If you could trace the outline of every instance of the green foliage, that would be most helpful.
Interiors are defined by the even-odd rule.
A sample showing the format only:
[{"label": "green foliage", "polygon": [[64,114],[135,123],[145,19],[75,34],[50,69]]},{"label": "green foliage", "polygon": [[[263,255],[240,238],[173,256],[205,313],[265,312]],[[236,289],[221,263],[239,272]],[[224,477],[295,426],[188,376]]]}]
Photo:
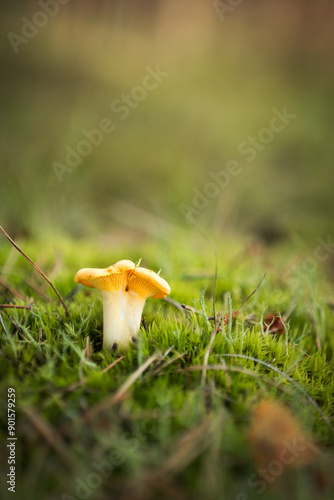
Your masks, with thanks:
[{"label": "green foliage", "polygon": [[[76,499],[77,478],[85,482],[95,470],[93,463],[109,460],[112,452],[114,463],[112,474],[91,490],[91,498],[102,499],[107,495],[123,495],[143,488],[148,498],[168,497],[167,476],[175,489],[186,492],[186,497],[221,499],[246,491],[252,498],[254,491],[246,481],[256,470],[247,438],[249,415],[254,404],[269,396],[284,402],[297,416],[314,440],[330,451],[333,445],[333,429],[331,423],[334,408],[333,357],[333,314],[320,290],[326,290],[326,283],[318,279],[312,280],[317,290],[308,288],[308,280],[300,285],[300,297],[279,279],[280,270],[273,250],[271,268],[261,286],[232,322],[232,314],[256,287],[263,274],[263,265],[241,259],[236,263],[224,249],[226,241],[219,250],[216,312],[229,313],[229,319],[215,337],[209,357],[206,381],[202,384],[202,370],[191,370],[202,365],[214,327],[212,302],[214,260],[210,248],[195,256],[190,269],[184,264],[178,250],[170,253],[168,270],[161,275],[171,283],[171,297],[195,308],[195,312],[182,312],[163,301],[148,300],[143,311],[147,328],[142,327],[136,345],[132,345],[123,353],[102,350],[102,305],[97,291],[82,287],[74,288],[73,277],[79,267],[73,258],[74,245],[64,241],[60,255],[63,265],[53,279],[65,297],[72,317],[67,318],[51,289],[35,274],[21,256],[6,278],[27,300],[17,299],[3,287],[1,303],[26,304],[30,295],[35,299],[30,310],[9,309],[1,311],[3,325],[1,335],[0,391],[4,398],[9,386],[16,389],[18,451],[17,456],[18,497],[27,499],[26,490],[34,491],[34,499],[59,498],[66,493]],[[105,412],[89,421],[88,412],[115,393],[121,386],[153,353],[160,355],[133,384],[119,403],[110,405]],[[268,311],[283,315],[292,310],[287,322],[288,336],[267,333],[264,320]],[[106,266],[112,264],[104,248],[91,249],[81,242],[81,250],[89,266],[99,262]],[[142,246],[137,253],[144,256],[143,265],[155,269],[165,264],[156,260],[159,248]],[[48,249],[37,244],[31,246],[31,256],[43,258]],[[305,305],[310,299],[315,308],[315,323]],[[1,250],[5,268],[10,252],[8,247]],[[25,285],[28,275],[41,295]],[[321,350],[317,349],[315,325],[321,338]],[[38,416],[37,424],[29,416],[30,408]],[[6,433],[6,416],[1,417],[2,430]],[[276,492],[267,490],[266,496],[275,498]],[[121,355],[126,357],[107,370]],[[122,258],[129,258],[128,252],[118,253]],[[277,299],[273,311],[273,290]],[[46,424],[52,437],[43,429]],[[209,369],[218,365],[222,370]]]}]

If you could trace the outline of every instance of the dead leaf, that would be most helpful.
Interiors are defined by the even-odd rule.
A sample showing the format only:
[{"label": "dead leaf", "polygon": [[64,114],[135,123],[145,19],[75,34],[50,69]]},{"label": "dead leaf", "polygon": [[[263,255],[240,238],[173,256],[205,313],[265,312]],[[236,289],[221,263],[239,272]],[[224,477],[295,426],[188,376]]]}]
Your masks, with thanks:
[{"label": "dead leaf", "polygon": [[285,331],[286,326],[284,321],[284,317],[282,315],[278,315],[273,313],[269,313],[264,320],[264,324],[266,328],[267,333],[274,333],[278,335],[282,335]]},{"label": "dead leaf", "polygon": [[320,451],[308,438],[302,429],[298,421],[288,409],[279,403],[272,400],[264,400],[253,409],[248,436],[254,457],[259,467],[269,471],[273,464],[279,464],[283,472],[284,468],[294,468],[311,463],[315,460],[320,453]]}]

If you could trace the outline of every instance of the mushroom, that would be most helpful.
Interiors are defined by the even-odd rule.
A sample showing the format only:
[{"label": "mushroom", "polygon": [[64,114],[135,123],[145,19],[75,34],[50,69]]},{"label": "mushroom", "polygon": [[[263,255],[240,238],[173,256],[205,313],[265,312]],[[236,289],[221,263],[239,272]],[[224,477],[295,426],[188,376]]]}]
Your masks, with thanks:
[{"label": "mushroom", "polygon": [[131,260],[122,260],[104,269],[97,269],[85,268],[78,271],[74,279],[76,284],[80,283],[88,287],[97,289],[101,293],[103,304],[103,346],[108,349],[113,349],[118,346],[124,347],[129,343],[130,339],[135,339],[140,328],[141,318],[144,305],[147,298],[163,298],[170,293],[170,287],[166,281],[153,271],[141,267],[137,267]]}]

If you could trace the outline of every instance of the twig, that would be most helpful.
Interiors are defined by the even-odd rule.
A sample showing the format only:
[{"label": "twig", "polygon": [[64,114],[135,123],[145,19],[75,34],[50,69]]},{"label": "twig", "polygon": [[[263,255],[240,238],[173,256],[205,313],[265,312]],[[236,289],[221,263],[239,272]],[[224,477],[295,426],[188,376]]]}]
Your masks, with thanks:
[{"label": "twig", "polygon": [[214,420],[207,418],[195,428],[186,432],[173,442],[171,448],[171,452],[159,470],[155,472],[156,477],[164,478],[167,476],[174,476],[197,458],[203,451],[209,447],[216,434],[215,435]]},{"label": "twig", "polygon": [[47,296],[42,290],[42,289],[37,287],[33,282],[34,281],[27,280],[23,280],[23,283],[33,290],[35,292],[46,302],[50,302],[50,297]]},{"label": "twig", "polygon": [[74,466],[73,461],[69,450],[61,438],[61,436],[57,433],[54,430],[46,420],[40,415],[36,413],[32,408],[28,407],[22,408],[23,412],[27,415],[33,425],[36,429],[44,438],[49,444],[57,453],[67,467],[73,470]]},{"label": "twig", "polygon": [[87,361],[91,361],[92,353],[92,345],[91,345],[89,336],[87,336],[86,339],[86,347],[83,351],[85,356],[87,360]]},{"label": "twig", "polygon": [[208,365],[204,367],[204,365],[197,365],[186,368],[178,371],[201,371],[206,367],[206,370],[221,371],[240,373],[251,377],[260,379],[269,385],[274,386],[272,387],[278,388],[287,394],[292,395],[292,392],[285,388],[280,386],[282,385],[272,381],[262,376],[259,373],[253,372],[244,368],[232,366],[230,366],[226,365]]},{"label": "twig", "polygon": [[[118,390],[112,397],[109,401],[112,400],[113,404],[120,402],[124,398],[125,394],[128,390],[133,384],[148,367],[156,360],[160,358],[160,355],[154,354],[133,373],[128,378],[121,386]],[[101,406],[101,410],[106,403],[108,408],[108,401],[104,401]]]},{"label": "twig", "polygon": [[287,320],[292,313],[295,308],[296,308],[297,304],[298,303],[292,303],[290,307],[286,313],[284,315],[284,319]]},{"label": "twig", "polygon": [[237,315],[241,309],[249,300],[256,292],[259,288],[266,276],[267,272],[268,271],[266,271],[263,276],[261,280],[257,286],[250,295],[246,298],[238,309],[234,314]]},{"label": "twig", "polygon": [[13,295],[20,300],[24,300],[27,298],[19,292],[2,278],[0,278],[0,286],[1,286],[6,289]]},{"label": "twig", "polygon": [[229,357],[234,357],[241,358],[253,361],[258,363],[274,371],[279,374],[285,378],[296,387],[299,391],[303,393],[304,395],[322,416],[332,430],[334,430],[334,428],[329,421],[328,417],[324,413],[320,407],[316,402],[300,384],[295,380],[284,372],[280,370],[271,364],[253,357],[240,354],[223,354],[220,356]]},{"label": "twig", "polygon": [[218,260],[217,251],[216,247],[214,247],[215,263],[215,273],[214,286],[213,305],[213,315],[215,319],[216,317],[216,304],[217,290],[218,272]]},{"label": "twig", "polygon": [[1,325],[7,337],[9,337],[9,335],[7,331],[4,323],[3,318],[0,312],[0,319]]},{"label": "twig", "polygon": [[150,365],[156,360],[160,358],[160,355],[154,354],[134,372],[127,379],[116,392],[116,393],[109,397],[103,400],[99,405],[87,412],[85,415],[89,420],[106,410],[111,406],[115,404],[120,402],[124,397],[126,393],[131,386]]},{"label": "twig", "polygon": [[165,297],[163,300],[173,306],[180,311],[185,313],[186,315],[187,313],[187,311],[185,307],[181,304],[175,300],[168,297]]},{"label": "twig", "polygon": [[159,367],[153,372],[153,376],[157,375],[159,373],[163,370],[168,366],[175,362],[176,361],[184,357],[187,353],[185,352],[181,354],[176,356],[168,361],[160,367]]},{"label": "twig", "polygon": [[11,315],[8,315],[8,317],[10,321],[19,333],[25,338],[26,338],[24,331],[21,327],[21,325],[17,323]]},{"label": "twig", "polygon": [[172,498],[175,500],[184,500],[189,497],[185,495],[176,494],[175,488],[171,489],[170,484],[174,485],[171,480],[189,465],[209,447],[216,438],[215,427],[216,422],[209,418],[207,418],[196,427],[185,432],[171,443],[165,460],[158,468],[151,467],[149,472],[143,475],[140,487],[127,491],[124,497],[128,500],[132,500],[159,498]]},{"label": "twig", "polygon": [[[187,315],[188,312],[194,313],[195,314],[202,315],[202,313],[198,311],[193,307],[183,303],[180,303],[175,300],[168,297],[165,297],[163,300],[176,308],[180,311],[185,313]],[[213,320],[214,318],[215,317],[211,316],[207,318],[210,320]]]},{"label": "twig", "polygon": [[209,358],[213,343],[217,334],[222,315],[221,311],[219,311],[216,320],[214,328],[209,342],[207,348],[205,352],[203,366],[202,377],[201,382],[202,386],[204,386],[206,381],[206,375],[208,363]]},{"label": "twig", "polygon": [[101,371],[100,373],[103,374],[110,370],[111,369],[122,360],[126,358],[128,356],[122,356],[120,357],[113,362],[108,366]]},{"label": "twig", "polygon": [[[57,389],[61,392],[66,392],[64,393],[70,392],[79,388],[85,384],[89,379],[82,379],[82,380],[76,383],[74,383],[64,388]],[[122,360],[128,356],[122,356],[120,357],[114,361],[108,366],[99,372],[100,374],[104,374],[105,373],[111,369]]]},{"label": "twig", "polygon": [[0,308],[6,309],[9,308],[24,309],[31,310],[31,306],[26,306],[10,304],[0,304]]},{"label": "twig", "polygon": [[213,311],[214,321],[216,318],[216,299],[217,291],[218,269],[218,261],[217,250],[216,246],[212,240],[204,230],[194,221],[193,222],[194,226],[202,237],[208,242],[212,249],[214,253],[215,263],[214,287],[213,296]]},{"label": "twig", "polygon": [[319,331],[315,315],[310,302],[307,298],[306,303],[307,309],[309,314],[314,328],[316,340],[317,349],[320,350],[321,350],[321,343],[320,338]]},{"label": "twig", "polygon": [[63,306],[67,317],[70,317],[70,315],[67,307],[62,297],[56,288],[41,269],[27,256],[11,238],[2,227],[0,225],[0,229],[13,246],[14,246],[35,269],[49,284],[53,289],[57,295],[62,305]]},{"label": "twig", "polygon": [[79,284],[70,291],[65,297],[65,299],[69,302],[71,302],[76,294],[84,287],[83,285]]}]

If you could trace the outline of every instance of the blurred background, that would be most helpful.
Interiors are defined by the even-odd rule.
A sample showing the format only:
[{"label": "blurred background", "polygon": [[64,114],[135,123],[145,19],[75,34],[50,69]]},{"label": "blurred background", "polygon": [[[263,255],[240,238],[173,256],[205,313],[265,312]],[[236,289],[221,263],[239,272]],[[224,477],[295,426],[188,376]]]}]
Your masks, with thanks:
[{"label": "blurred background", "polygon": [[[136,240],[169,234],[175,229],[192,231],[181,207],[194,208],[194,197],[201,199],[203,207],[193,213],[197,223],[216,235],[243,234],[271,243],[298,235],[306,241],[330,234],[334,204],[333,190],[334,168],[333,112],[334,92],[334,3],[329,0],[282,0],[278,2],[259,0],[237,2],[202,0],[139,0],[126,2],[119,0],[42,0],[4,3],[1,7],[2,42],[1,47],[1,192],[0,201],[1,223],[13,237],[36,237],[60,233],[77,238],[91,237],[101,233],[112,235],[114,244],[130,233]],[[237,161],[242,171],[209,199],[203,200],[200,195],[212,180],[210,173],[223,171],[231,160]],[[98,128],[105,119],[112,120],[113,131],[104,134],[99,144],[82,144],[86,133]],[[279,132],[262,132],[270,126],[274,108],[296,116]],[[244,154],[251,137],[257,139],[256,155]],[[72,166],[65,160],[71,150]],[[143,90],[143,82],[153,88]]]}]

